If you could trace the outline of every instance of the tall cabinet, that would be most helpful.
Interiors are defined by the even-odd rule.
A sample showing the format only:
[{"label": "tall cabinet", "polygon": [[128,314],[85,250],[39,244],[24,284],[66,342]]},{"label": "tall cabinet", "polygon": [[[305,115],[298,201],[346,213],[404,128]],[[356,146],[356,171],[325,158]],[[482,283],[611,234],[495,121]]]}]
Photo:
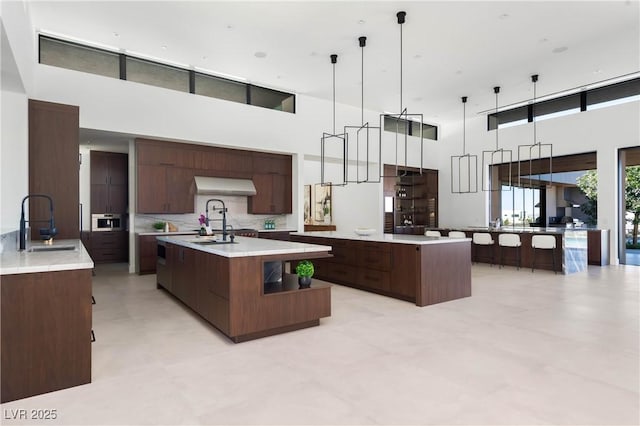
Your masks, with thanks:
[{"label": "tall cabinet", "polygon": [[[79,107],[30,99],[28,104],[29,114],[29,194],[47,194],[53,199],[55,225],[57,229],[57,239],[80,239],[79,208]],[[29,225],[32,230],[36,230],[47,225],[50,214],[48,202],[41,198],[32,198],[29,203]],[[39,232],[31,232],[31,239],[39,239]]]},{"label": "tall cabinet", "polygon": [[384,190],[387,208],[385,212],[385,232],[390,233],[413,234],[419,235],[424,233],[425,229],[438,227],[438,170],[422,169],[422,174],[419,168],[407,167],[398,167],[396,172],[396,166],[385,165],[385,176],[393,176],[384,178]]},{"label": "tall cabinet", "polygon": [[128,205],[128,158],[127,154],[97,151],[91,151],[90,155],[91,173],[91,214],[105,213],[126,214]]}]

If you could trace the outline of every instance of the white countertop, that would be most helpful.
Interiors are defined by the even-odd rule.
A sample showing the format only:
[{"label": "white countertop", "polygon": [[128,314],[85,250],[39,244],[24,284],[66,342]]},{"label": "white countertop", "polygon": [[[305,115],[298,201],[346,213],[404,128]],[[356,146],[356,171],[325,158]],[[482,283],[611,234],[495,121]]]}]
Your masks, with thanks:
[{"label": "white countertop", "polygon": [[144,236],[151,235],[159,236],[166,235],[197,235],[199,231],[177,231],[173,232],[155,231],[150,231],[146,232],[136,232],[136,234]]},{"label": "white countertop", "polygon": [[423,235],[393,234],[385,234],[377,233],[367,236],[358,235],[354,232],[350,233],[335,231],[313,231],[311,232],[295,232],[290,235],[343,239],[362,241],[381,242],[407,244],[418,244],[422,245],[431,244],[453,243],[467,241],[471,241],[471,238],[466,238],[454,239],[446,237],[427,237]]},{"label": "white countertop", "polygon": [[[46,272],[81,269],[92,269],[94,265],[93,261],[85,248],[79,239],[65,240],[58,240],[54,239],[53,245],[48,246],[41,242],[30,242],[25,251],[6,251],[0,254],[0,275]],[[49,251],[29,252],[29,248],[47,247],[59,247],[61,246],[74,246],[71,250]]]},{"label": "white countertop", "polygon": [[332,247],[327,246],[276,240],[236,236],[234,244],[204,245],[198,244],[194,241],[203,241],[212,237],[188,236],[171,236],[163,235],[157,237],[158,240],[167,242],[225,257],[245,257],[269,255],[321,252],[331,251]]}]

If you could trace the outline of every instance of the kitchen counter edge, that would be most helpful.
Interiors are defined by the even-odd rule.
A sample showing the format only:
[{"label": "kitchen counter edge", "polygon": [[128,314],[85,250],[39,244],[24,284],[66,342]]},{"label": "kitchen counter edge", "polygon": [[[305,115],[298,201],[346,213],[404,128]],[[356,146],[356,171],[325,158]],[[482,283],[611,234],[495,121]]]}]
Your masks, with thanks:
[{"label": "kitchen counter edge", "polygon": [[[31,273],[48,272],[83,269],[93,269],[94,263],[80,239],[70,239],[66,240],[55,240],[53,246],[74,245],[74,250],[66,250],[42,252],[14,251],[3,252],[0,256],[0,275],[23,274]],[[43,242],[33,242],[27,247],[44,246]]]}]

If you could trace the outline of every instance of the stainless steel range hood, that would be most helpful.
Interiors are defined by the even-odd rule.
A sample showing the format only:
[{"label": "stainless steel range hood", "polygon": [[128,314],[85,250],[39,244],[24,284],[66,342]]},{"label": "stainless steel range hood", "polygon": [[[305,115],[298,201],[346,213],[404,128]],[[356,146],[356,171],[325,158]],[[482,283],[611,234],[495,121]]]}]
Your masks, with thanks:
[{"label": "stainless steel range hood", "polygon": [[195,176],[194,179],[196,189],[196,193],[202,195],[227,195],[250,196],[256,195],[256,189],[251,179],[239,179],[229,178],[209,177]]}]

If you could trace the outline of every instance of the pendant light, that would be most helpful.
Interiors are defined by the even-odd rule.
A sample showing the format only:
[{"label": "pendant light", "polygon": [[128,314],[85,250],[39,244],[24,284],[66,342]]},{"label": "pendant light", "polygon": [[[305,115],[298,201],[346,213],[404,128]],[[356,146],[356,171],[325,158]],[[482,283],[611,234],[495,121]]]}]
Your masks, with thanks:
[{"label": "pendant light", "polygon": [[[478,162],[477,155],[473,155],[466,153],[466,103],[468,98],[465,96],[461,98],[463,106],[463,134],[462,155],[455,156],[451,156],[451,192],[459,194],[468,193],[478,193],[477,176],[477,166]],[[463,185],[464,174],[466,177],[466,185]],[[456,178],[456,170],[457,172],[457,181]]]},{"label": "pendant light", "polygon": [[[371,160],[370,154],[375,151],[371,150],[371,145],[380,145],[380,127],[370,126],[369,123],[364,121],[364,48],[366,45],[366,37],[361,35],[358,39],[361,50],[361,124],[358,126],[344,126],[344,133],[346,138],[347,154],[347,168],[353,158],[350,151],[355,151],[355,180],[347,180],[348,183],[380,183],[381,179],[379,174],[374,177],[370,176],[371,164],[376,165]],[[364,159],[361,160],[360,154],[363,149]]]},{"label": "pendant light", "polygon": [[[338,54],[331,54],[330,57],[333,68],[333,133],[329,133],[323,132],[321,140],[321,186],[345,186],[347,182],[346,152],[347,148],[345,134],[336,134],[335,125],[335,65],[337,61]],[[337,163],[342,165],[342,169],[341,173],[330,173],[327,169],[327,155],[338,159]]]},{"label": "pendant light", "polygon": [[[502,191],[501,186],[506,185],[511,191],[512,181],[511,171],[512,167],[513,155],[511,150],[507,150],[499,147],[499,130],[498,101],[498,95],[500,91],[500,86],[495,86],[494,90],[496,102],[495,111],[495,116],[496,124],[495,133],[496,145],[495,150],[489,151],[482,151],[482,191],[494,192]],[[492,176],[493,172],[492,170],[494,166],[508,169],[507,173],[508,181],[504,181],[498,182],[498,188],[494,188]]]},{"label": "pendant light", "polygon": [[[537,94],[536,87],[539,75],[535,74],[530,77],[533,84],[533,101],[529,108],[529,119],[533,124],[533,144],[518,145],[518,186],[524,188],[529,188],[533,189],[542,187],[540,180],[541,176],[541,171],[546,162],[545,153],[548,153],[549,182],[553,182],[553,172],[552,168],[553,148],[552,144],[544,144],[537,141],[536,122],[536,115],[535,111]],[[535,212],[536,204],[535,197],[531,197],[532,201],[532,216]],[[536,184],[534,186],[533,175],[537,174]],[[523,176],[528,176],[528,184],[523,180]],[[524,190],[523,192],[523,207],[525,201]]]},{"label": "pendant light", "polygon": [[[384,175],[382,161],[380,161],[379,168],[381,177],[392,177],[403,176],[407,174],[408,146],[408,136],[420,137],[420,173],[422,175],[424,150],[423,123],[423,114],[409,113],[403,104],[403,66],[402,62],[403,54],[403,36],[402,29],[406,19],[406,12],[401,11],[396,14],[398,24],[400,27],[400,112],[396,114],[392,113],[386,114],[380,114],[380,159],[382,159],[382,144],[383,138],[382,132],[385,128],[385,119],[390,119],[395,121],[395,175]],[[405,169],[402,174],[398,174],[398,169],[400,165],[398,157],[398,146],[402,138],[404,141],[404,165]],[[414,134],[414,127],[419,126],[417,134]]]}]

